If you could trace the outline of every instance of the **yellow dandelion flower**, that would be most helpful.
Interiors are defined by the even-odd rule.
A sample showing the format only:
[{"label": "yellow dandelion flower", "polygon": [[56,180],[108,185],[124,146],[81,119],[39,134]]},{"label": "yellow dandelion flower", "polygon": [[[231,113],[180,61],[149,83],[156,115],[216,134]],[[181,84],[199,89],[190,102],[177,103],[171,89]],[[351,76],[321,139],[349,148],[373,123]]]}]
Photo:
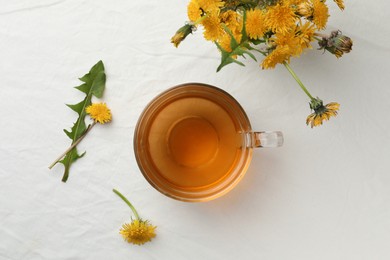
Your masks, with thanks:
[{"label": "yellow dandelion flower", "polygon": [[99,122],[100,124],[104,124],[110,122],[112,118],[111,112],[110,110],[105,103],[93,103],[93,104],[87,107],[86,109],[86,113],[90,115],[90,116],[95,122]]},{"label": "yellow dandelion flower", "polygon": [[296,10],[297,12],[300,16],[308,18],[310,20],[312,18],[314,9],[313,7],[313,3],[310,1],[303,1],[297,5]]},{"label": "yellow dandelion flower", "polygon": [[120,192],[113,188],[113,192],[119,196],[130,208],[135,216],[135,219],[130,222],[132,223],[127,223],[123,224],[119,232],[126,241],[134,244],[141,245],[152,240],[155,236],[156,238],[155,230],[157,227],[150,224],[149,220],[143,220],[139,217],[138,213],[135,208]]},{"label": "yellow dandelion flower", "polygon": [[191,0],[188,5],[187,8],[187,14],[190,21],[194,22],[201,18],[201,17],[203,13],[201,8],[197,0]]},{"label": "yellow dandelion flower", "polygon": [[326,26],[329,15],[328,10],[328,8],[324,1],[318,0],[312,0],[313,6],[313,12],[311,20],[316,25],[318,29],[324,29]]},{"label": "yellow dandelion flower", "polygon": [[222,7],[224,6],[224,2],[221,0],[197,0],[201,8],[202,8],[204,12],[208,13],[209,12],[213,12],[218,10]]},{"label": "yellow dandelion flower", "polygon": [[265,32],[266,32],[266,28],[264,18],[265,17],[263,11],[259,9],[253,9],[246,12],[246,31],[249,37],[253,39],[255,39],[262,38]]},{"label": "yellow dandelion flower", "polygon": [[[217,40],[218,43],[225,51],[230,52],[232,51],[231,46],[231,36],[227,33],[222,36],[222,37]],[[233,37],[234,36],[236,41],[239,42],[241,41],[242,35],[239,33],[233,33]],[[237,57],[237,55],[232,55],[232,58],[236,59]]]},{"label": "yellow dandelion flower", "polygon": [[309,22],[306,22],[306,23],[297,27],[295,35],[299,40],[299,44],[300,44],[302,48],[311,48],[310,42],[312,42],[314,38],[315,29],[313,25]]},{"label": "yellow dandelion flower", "polygon": [[309,44],[313,37],[314,29],[308,25],[301,26],[297,26],[295,30],[290,31],[286,33],[277,33],[270,39],[270,43],[274,48],[270,54],[263,60],[262,67],[266,69],[275,67],[279,63],[289,62],[291,57],[293,56],[297,57],[302,53],[304,49],[310,46]]},{"label": "yellow dandelion flower", "polygon": [[187,14],[190,21],[195,22],[200,19],[203,15],[211,13],[218,13],[220,8],[224,6],[224,2],[220,0],[191,0],[188,5],[187,8]]},{"label": "yellow dandelion flower", "polygon": [[337,102],[332,102],[324,106],[321,102],[323,101],[317,98],[313,102],[313,99],[310,105],[314,112],[308,116],[306,120],[306,124],[309,125],[310,123],[311,128],[315,127],[316,126],[322,125],[323,121],[328,120],[332,117],[335,117],[337,114],[338,109],[339,111],[340,104],[336,103]]},{"label": "yellow dandelion flower", "polygon": [[132,223],[127,223],[123,224],[120,233],[125,240],[130,243],[136,244],[137,245],[141,245],[152,240],[156,235],[155,232],[156,226],[151,225],[148,221],[145,221],[136,219],[131,222]]},{"label": "yellow dandelion flower", "polygon": [[290,51],[290,56],[298,56],[302,53],[302,49],[303,50],[301,46],[299,37],[296,36],[296,32],[295,31],[291,31],[288,33],[276,33],[274,38],[273,41],[277,46],[288,46]]},{"label": "yellow dandelion flower", "polygon": [[343,0],[334,0],[334,1],[338,6],[341,10],[344,10],[345,7],[344,2]]},{"label": "yellow dandelion flower", "polygon": [[206,40],[215,41],[223,36],[225,33],[221,24],[220,21],[219,17],[215,14],[209,14],[202,22],[202,24],[204,28],[204,37]]},{"label": "yellow dandelion flower", "polygon": [[237,14],[237,12],[230,10],[220,13],[219,19],[220,17],[220,23],[222,23],[226,25],[232,32],[234,34],[239,34],[241,31],[242,25],[242,21],[241,17]]},{"label": "yellow dandelion flower", "polygon": [[295,38],[295,31],[291,31],[287,33],[276,33],[274,38],[273,41],[276,45],[287,45],[291,47],[292,47],[296,46],[299,42],[299,40],[296,36]]},{"label": "yellow dandelion flower", "polygon": [[303,0],[283,0],[283,3],[286,5],[291,6],[295,6],[299,5],[302,1]]},{"label": "yellow dandelion flower", "polygon": [[336,111],[339,110],[340,104],[339,104],[336,102],[332,102],[328,104],[325,106],[328,110]]},{"label": "yellow dandelion flower", "polygon": [[295,27],[295,25],[297,18],[294,12],[294,9],[287,5],[282,5],[278,4],[274,6],[270,6],[265,14],[264,20],[265,22],[266,27],[270,28],[273,32],[276,32],[285,33]]},{"label": "yellow dandelion flower", "polygon": [[278,63],[282,63],[289,60],[289,59],[291,55],[291,51],[288,45],[282,45],[281,46],[277,46],[271,53],[266,56],[262,62],[262,67],[263,69],[267,69],[274,68]]},{"label": "yellow dandelion flower", "polygon": [[218,38],[218,43],[222,48],[228,52],[231,52],[232,51],[231,46],[231,36],[228,34],[223,35],[219,40]]}]

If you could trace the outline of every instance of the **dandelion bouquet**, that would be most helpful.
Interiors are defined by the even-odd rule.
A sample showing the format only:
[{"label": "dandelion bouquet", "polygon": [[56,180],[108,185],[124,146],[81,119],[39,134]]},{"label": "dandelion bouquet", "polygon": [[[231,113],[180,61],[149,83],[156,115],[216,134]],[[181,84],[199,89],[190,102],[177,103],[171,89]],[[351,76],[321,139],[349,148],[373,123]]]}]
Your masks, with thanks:
[{"label": "dandelion bouquet", "polygon": [[[221,62],[216,71],[218,71],[228,64],[233,63],[244,65],[238,58],[248,56],[257,61],[255,54],[259,53],[263,58],[260,64],[263,69],[271,69],[280,64],[284,65],[310,99],[310,109],[314,112],[306,118],[306,123],[312,127],[321,125],[323,121],[337,115],[339,104],[334,102],[324,105],[322,100],[317,97],[313,97],[289,65],[290,59],[301,55],[305,49],[312,49],[311,42],[318,41],[319,49],[330,52],[338,58],[352,49],[352,40],[337,30],[327,35],[318,32],[325,29],[329,15],[328,7],[325,0],[190,0],[187,10],[189,21],[177,31],[171,40],[176,47],[190,34],[201,26],[204,30],[204,39],[214,42],[221,54]],[[340,9],[344,9],[343,0],[334,0]]]}]

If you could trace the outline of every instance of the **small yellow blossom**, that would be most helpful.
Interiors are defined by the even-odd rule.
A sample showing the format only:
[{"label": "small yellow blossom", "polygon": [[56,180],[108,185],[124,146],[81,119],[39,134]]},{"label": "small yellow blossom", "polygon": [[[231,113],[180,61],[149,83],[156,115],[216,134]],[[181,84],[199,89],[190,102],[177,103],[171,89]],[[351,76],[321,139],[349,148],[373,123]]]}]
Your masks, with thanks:
[{"label": "small yellow blossom", "polygon": [[132,223],[127,223],[123,224],[120,233],[125,240],[130,243],[141,245],[152,240],[156,235],[155,232],[156,226],[151,225],[148,221],[138,220],[140,219],[136,219],[131,222]]},{"label": "small yellow blossom", "polygon": [[202,11],[197,0],[194,0],[190,1],[187,7],[187,14],[190,21],[194,22],[201,18],[203,12]]},{"label": "small yellow blossom", "polygon": [[[220,37],[217,42],[225,51],[230,52],[232,51],[231,46],[231,36],[227,33]],[[233,35],[236,41],[240,43],[242,35],[233,33]],[[237,54],[236,56],[235,54],[233,58],[237,58]]]},{"label": "small yellow blossom", "polygon": [[278,63],[289,62],[292,56],[298,56],[302,53],[303,49],[300,38],[296,36],[296,31],[292,31],[288,33],[276,33],[275,36],[270,42],[275,46],[273,50],[267,56],[262,63],[262,68],[267,69],[274,68]]},{"label": "small yellow blossom", "polygon": [[289,55],[292,56],[297,56],[301,54],[303,50],[302,46],[300,43],[300,38],[296,36],[296,32],[295,31],[291,31],[291,32],[283,34],[284,33],[277,33],[275,34],[276,38],[274,39],[274,43],[278,46],[288,46],[290,51]]},{"label": "small yellow blossom", "polygon": [[327,5],[323,2],[325,1],[317,0],[312,0],[313,6],[313,12],[312,19],[313,23],[317,26],[318,29],[324,29],[326,26],[329,15]]},{"label": "small yellow blossom", "polygon": [[220,0],[191,0],[188,5],[187,8],[187,14],[190,21],[195,22],[199,20],[202,16],[211,13],[219,13],[219,9],[225,4]]},{"label": "small yellow blossom", "polygon": [[299,5],[302,1],[303,0],[285,0],[283,1],[285,5],[291,6],[295,6]]},{"label": "small yellow blossom", "polygon": [[257,39],[262,38],[266,30],[265,22],[264,21],[264,16],[265,18],[263,11],[259,9],[253,9],[246,12],[246,31],[249,37],[253,39]]},{"label": "small yellow blossom", "polygon": [[220,0],[197,0],[200,6],[205,13],[213,12],[218,10],[222,7],[224,6],[224,1]]},{"label": "small yellow blossom", "polygon": [[294,28],[297,18],[294,12],[293,8],[287,5],[283,5],[277,4],[278,5],[268,7],[267,11],[264,18],[266,27],[270,28],[273,32],[276,32],[285,33]]},{"label": "small yellow blossom", "polygon": [[157,227],[150,224],[149,220],[142,220],[134,206],[132,205],[128,199],[117,190],[113,188],[113,192],[119,196],[130,208],[135,216],[135,219],[128,223],[123,224],[119,232],[126,241],[137,245],[141,245],[152,240],[155,236],[156,238],[155,230]]},{"label": "small yellow blossom", "polygon": [[202,24],[204,28],[204,38],[207,40],[211,41],[215,41],[220,38],[225,34],[225,32],[220,22],[220,21],[219,17],[215,14],[209,14],[202,22]]},{"label": "small yellow blossom", "polygon": [[316,126],[322,125],[323,121],[328,120],[331,118],[329,117],[334,117],[336,116],[340,106],[337,102],[332,102],[324,106],[323,107],[322,102],[321,100],[321,104],[315,108],[312,109],[314,109],[314,113],[310,114],[307,118],[306,120],[306,124],[309,125],[310,123],[311,128],[315,127]]},{"label": "small yellow blossom", "polygon": [[110,122],[112,118],[111,112],[110,110],[105,103],[94,103],[86,108],[86,113],[90,115],[90,116],[95,122],[99,122],[100,124],[104,124]]},{"label": "small yellow blossom", "polygon": [[310,43],[314,38],[315,29],[312,23],[308,22],[306,22],[306,23],[297,27],[296,32],[296,36],[299,40],[299,44],[300,44],[302,48],[311,48]]},{"label": "small yellow blossom", "polygon": [[221,13],[220,14],[220,19],[221,23],[223,23],[230,28],[231,28],[235,27],[239,25],[238,18],[238,13],[232,10],[229,10]]},{"label": "small yellow blossom", "polygon": [[219,16],[220,20],[220,23],[225,24],[232,32],[235,37],[241,34],[242,24],[242,20],[240,16],[236,12],[232,10],[229,10],[222,13],[221,12]]},{"label": "small yellow blossom", "polygon": [[277,46],[276,49],[275,49],[263,59],[262,64],[261,64],[263,69],[267,69],[274,68],[278,63],[282,63],[289,60],[289,59],[291,55],[291,51],[288,45],[281,45],[281,46]]},{"label": "small yellow blossom", "polygon": [[231,36],[228,34],[223,35],[219,40],[218,38],[218,43],[222,48],[223,49],[228,52],[231,52],[232,51],[231,46]]}]

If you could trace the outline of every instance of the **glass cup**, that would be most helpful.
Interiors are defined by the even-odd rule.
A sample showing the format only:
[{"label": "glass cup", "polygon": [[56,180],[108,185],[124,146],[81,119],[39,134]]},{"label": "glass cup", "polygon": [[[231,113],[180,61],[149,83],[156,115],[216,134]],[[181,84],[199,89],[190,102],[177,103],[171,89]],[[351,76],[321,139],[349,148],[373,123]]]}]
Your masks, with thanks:
[{"label": "glass cup", "polygon": [[171,88],[159,95],[150,102],[142,113],[135,128],[134,141],[134,149],[137,162],[140,169],[147,181],[156,189],[167,196],[181,201],[192,202],[208,201],[219,197],[225,194],[238,184],[247,170],[252,158],[253,148],[262,147],[277,147],[283,144],[283,136],[281,132],[256,132],[252,131],[249,119],[240,104],[228,93],[216,87],[199,83],[188,83]]}]

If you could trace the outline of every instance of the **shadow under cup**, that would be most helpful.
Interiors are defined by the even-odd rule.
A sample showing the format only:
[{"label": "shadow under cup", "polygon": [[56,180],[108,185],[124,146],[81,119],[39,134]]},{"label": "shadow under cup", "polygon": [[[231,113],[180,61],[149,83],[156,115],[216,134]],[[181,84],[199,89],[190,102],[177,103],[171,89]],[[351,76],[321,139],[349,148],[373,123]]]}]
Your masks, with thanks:
[{"label": "shadow under cup", "polygon": [[142,113],[136,127],[134,137],[134,149],[138,165],[147,181],[160,192],[174,199],[191,202],[206,201],[219,197],[231,190],[240,180],[244,175],[251,161],[253,147],[261,146],[258,132],[253,132],[248,118],[241,106],[234,98],[224,91],[212,86],[196,83],[190,83],[174,87],[162,93],[152,100]]}]

